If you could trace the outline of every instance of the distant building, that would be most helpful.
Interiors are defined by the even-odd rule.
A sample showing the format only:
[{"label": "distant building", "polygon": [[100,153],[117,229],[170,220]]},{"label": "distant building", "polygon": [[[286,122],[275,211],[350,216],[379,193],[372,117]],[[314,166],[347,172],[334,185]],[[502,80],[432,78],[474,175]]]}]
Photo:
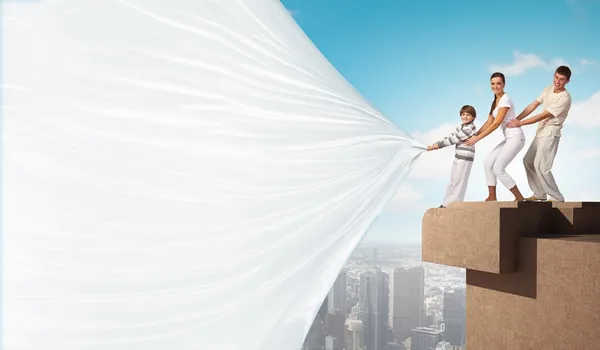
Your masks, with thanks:
[{"label": "distant building", "polygon": [[389,275],[378,269],[364,272],[360,277],[360,283],[359,320],[361,320],[363,325],[362,344],[369,350],[382,350],[384,346],[388,344],[389,317]]},{"label": "distant building", "polygon": [[327,336],[325,339],[325,350],[343,350],[342,342],[339,338],[332,336]]},{"label": "distant building", "polygon": [[424,299],[424,267],[415,267],[409,269],[399,268],[395,269],[391,278],[391,304],[390,302],[391,314],[390,320],[395,340],[401,341],[410,336],[412,329],[423,325]]},{"label": "distant building", "polygon": [[346,314],[347,312],[347,307],[348,295],[347,291],[348,281],[347,270],[343,269],[338,276],[331,289],[330,290],[327,298],[328,302],[328,313],[333,314],[339,314],[337,313]]},{"label": "distant building", "polygon": [[348,319],[346,323],[346,350],[362,350],[362,334],[363,328],[362,321],[358,320],[354,320]]},{"label": "distant building", "polygon": [[335,337],[342,348],[346,346],[345,342],[346,322],[346,315],[339,313],[333,314],[327,313],[325,320],[325,327],[327,336]]},{"label": "distant building", "polygon": [[444,340],[455,346],[461,346],[466,344],[466,292],[465,288],[457,288],[457,289],[446,291],[444,293],[444,306],[443,313],[445,328]]},{"label": "distant building", "polygon": [[411,350],[436,350],[437,344],[443,341],[444,329],[443,324],[441,328],[427,327],[417,327],[411,331]]},{"label": "distant building", "polygon": [[452,346],[449,342],[445,341],[441,341],[443,342],[439,342],[436,347],[435,350],[452,350]]}]

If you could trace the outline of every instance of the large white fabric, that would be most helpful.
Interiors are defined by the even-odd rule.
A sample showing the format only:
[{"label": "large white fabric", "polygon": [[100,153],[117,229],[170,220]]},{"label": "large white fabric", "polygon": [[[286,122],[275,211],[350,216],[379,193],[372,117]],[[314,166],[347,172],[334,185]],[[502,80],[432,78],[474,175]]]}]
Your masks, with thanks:
[{"label": "large white fabric", "polygon": [[45,0],[3,3],[3,104],[3,203],[2,348],[14,350],[298,350],[316,312],[345,262],[424,148],[382,116],[349,85],[309,41],[280,2],[267,0]]}]

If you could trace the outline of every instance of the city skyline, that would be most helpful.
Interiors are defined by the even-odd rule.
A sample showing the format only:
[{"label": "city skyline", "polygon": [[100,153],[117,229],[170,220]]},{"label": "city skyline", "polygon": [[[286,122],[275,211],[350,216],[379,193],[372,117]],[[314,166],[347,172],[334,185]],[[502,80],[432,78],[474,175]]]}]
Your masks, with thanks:
[{"label": "city skyline", "polygon": [[397,246],[399,247],[358,247],[340,272],[324,300],[305,339],[302,350],[427,350],[431,344],[445,350],[460,349],[465,346],[465,334],[466,310],[465,297],[466,276],[463,270],[457,268],[425,263],[421,261],[419,247]]}]

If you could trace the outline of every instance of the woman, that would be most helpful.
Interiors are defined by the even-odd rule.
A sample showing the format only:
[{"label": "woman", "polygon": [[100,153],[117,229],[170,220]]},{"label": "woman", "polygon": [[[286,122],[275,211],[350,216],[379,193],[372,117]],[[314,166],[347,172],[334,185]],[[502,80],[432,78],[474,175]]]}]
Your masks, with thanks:
[{"label": "woman", "polygon": [[516,119],[514,106],[512,101],[508,95],[504,92],[505,80],[505,76],[501,73],[496,72],[490,77],[491,87],[494,94],[494,100],[491,107],[488,119],[481,128],[478,134],[469,139],[464,143],[470,146],[475,145],[476,143],[490,134],[500,126],[505,139],[496,146],[487,157],[484,162],[484,167],[489,193],[486,201],[497,201],[496,188],[498,179],[515,197],[515,201],[522,201],[524,198],[512,177],[506,172],[506,168],[509,164],[523,148],[525,144],[525,137],[521,127],[507,128],[507,124],[512,120]]}]

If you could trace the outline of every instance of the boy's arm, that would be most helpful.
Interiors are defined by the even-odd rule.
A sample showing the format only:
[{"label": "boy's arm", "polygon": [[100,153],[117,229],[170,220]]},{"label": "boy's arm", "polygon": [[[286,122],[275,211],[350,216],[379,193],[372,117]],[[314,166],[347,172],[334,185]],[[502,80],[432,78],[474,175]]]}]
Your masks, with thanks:
[{"label": "boy's arm", "polygon": [[456,131],[451,133],[446,137],[442,140],[435,142],[432,146],[433,149],[438,149],[453,145],[459,143],[460,141],[458,136],[460,128],[459,129],[458,127]]},{"label": "boy's arm", "polygon": [[478,133],[474,124],[470,124],[466,126],[461,128],[457,134],[457,137],[459,141],[459,143],[462,143],[471,137],[476,135]]}]

